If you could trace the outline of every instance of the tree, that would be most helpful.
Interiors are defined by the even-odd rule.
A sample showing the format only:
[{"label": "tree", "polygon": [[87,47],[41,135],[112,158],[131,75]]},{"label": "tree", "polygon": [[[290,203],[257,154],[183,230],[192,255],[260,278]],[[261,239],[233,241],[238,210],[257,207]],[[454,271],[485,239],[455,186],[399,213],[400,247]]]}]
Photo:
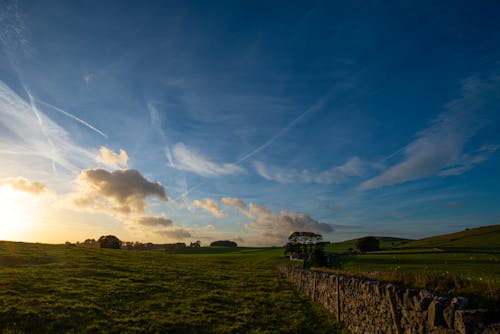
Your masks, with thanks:
[{"label": "tree", "polygon": [[191,248],[197,248],[201,247],[201,241],[197,240],[196,242],[191,242],[190,245]]},{"label": "tree", "polygon": [[101,236],[98,240],[99,245],[100,243],[100,248],[104,248],[119,249],[121,248],[121,242],[116,236],[110,235],[106,235],[108,236]]},{"label": "tree", "polygon": [[322,235],[311,232],[293,232],[288,238],[289,242],[284,246],[285,250],[285,255],[290,254],[295,257],[303,259],[307,261],[311,261],[317,262],[315,257],[324,257],[324,253],[323,249],[325,244],[322,240]]},{"label": "tree", "polygon": [[355,245],[359,250],[359,251],[363,253],[371,251],[376,251],[380,249],[379,246],[379,240],[376,238],[372,236],[366,236],[368,237],[361,238],[356,240]]},{"label": "tree", "polygon": [[220,241],[215,241],[210,244],[210,246],[227,247],[237,247],[237,243],[233,241],[225,240],[218,240]]}]

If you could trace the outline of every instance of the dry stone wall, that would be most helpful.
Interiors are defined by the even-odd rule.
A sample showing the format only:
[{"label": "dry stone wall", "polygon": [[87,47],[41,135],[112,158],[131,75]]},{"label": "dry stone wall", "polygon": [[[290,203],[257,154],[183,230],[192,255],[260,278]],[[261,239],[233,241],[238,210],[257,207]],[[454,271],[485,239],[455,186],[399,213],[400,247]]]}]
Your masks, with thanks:
[{"label": "dry stone wall", "polygon": [[467,301],[464,297],[446,298],[435,295],[426,290],[418,290],[405,288],[392,284],[366,280],[327,273],[314,272],[291,266],[279,265],[278,268],[287,278],[315,301],[321,303],[355,334],[359,333],[380,334],[396,334],[417,333],[446,334],[450,333],[471,334],[481,333],[488,334],[500,334],[500,312],[487,310],[472,310],[466,309]]}]

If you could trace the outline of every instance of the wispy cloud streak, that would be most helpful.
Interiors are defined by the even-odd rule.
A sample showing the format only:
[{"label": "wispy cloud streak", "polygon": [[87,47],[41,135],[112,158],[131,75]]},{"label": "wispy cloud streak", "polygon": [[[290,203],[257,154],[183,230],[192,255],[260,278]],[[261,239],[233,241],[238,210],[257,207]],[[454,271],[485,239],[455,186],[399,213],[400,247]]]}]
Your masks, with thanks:
[{"label": "wispy cloud streak", "polygon": [[55,106],[42,100],[37,100],[38,103],[45,105],[76,121],[84,125],[95,132],[102,136],[108,139],[108,135],[107,135],[102,131],[98,129],[94,126],[85,121],[71,113],[67,112],[62,109]]},{"label": "wispy cloud streak", "polygon": [[[445,111],[436,118],[429,127],[418,133],[415,140],[403,148],[405,159],[389,168],[380,175],[366,181],[361,185],[359,189],[371,189],[405,182],[435,175],[443,176],[460,175],[474,166],[486,160],[496,149],[489,148],[484,150],[478,149],[472,154],[464,153],[465,145],[481,126],[481,122],[490,111],[487,101],[492,98],[498,100],[499,88],[499,77],[493,76],[487,79],[482,80],[476,77],[470,77],[462,81],[462,96],[446,105]],[[398,151],[389,157],[399,153]]]},{"label": "wispy cloud streak", "polygon": [[330,184],[340,183],[346,181],[349,177],[360,176],[364,175],[370,166],[371,165],[362,161],[362,160],[355,156],[342,165],[334,167],[319,173],[314,173],[308,170],[286,169],[282,169],[274,167],[267,167],[263,162],[255,162],[255,169],[260,176],[268,180],[276,181],[282,183],[293,183],[298,182],[307,183]]},{"label": "wispy cloud streak", "polygon": [[289,124],[282,128],[268,140],[266,142],[240,157],[234,164],[239,164],[247,160],[260,152],[271,145],[279,138],[284,135],[292,129],[299,123],[307,116],[323,108],[326,102],[329,99],[330,95],[329,93],[328,95],[306,110],[290,122]]},{"label": "wispy cloud streak", "polygon": [[[0,155],[8,154],[28,158],[41,158],[49,160],[53,165],[53,170],[58,165],[71,172],[78,173],[82,166],[86,166],[94,160],[95,152],[74,143],[69,133],[62,127],[52,120],[37,108],[35,100],[27,88],[26,91],[29,98],[29,103],[23,99],[7,86],[4,82],[0,81],[0,126],[1,130],[0,135]],[[26,160],[26,165],[31,165]]]},{"label": "wispy cloud streak", "polygon": [[163,129],[161,125],[161,118],[160,114],[154,104],[155,103],[151,101],[147,103],[147,107],[150,113],[151,124],[154,130],[159,134],[162,139],[165,149],[165,153],[170,167],[175,168],[175,165],[170,147],[167,138]]}]

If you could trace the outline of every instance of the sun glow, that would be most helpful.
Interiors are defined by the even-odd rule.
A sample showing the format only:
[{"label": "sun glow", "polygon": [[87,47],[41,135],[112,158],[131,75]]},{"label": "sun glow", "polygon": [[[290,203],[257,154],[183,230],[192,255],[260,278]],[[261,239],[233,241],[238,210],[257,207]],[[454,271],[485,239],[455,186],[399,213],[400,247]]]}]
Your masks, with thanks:
[{"label": "sun glow", "polygon": [[34,222],[39,211],[38,202],[36,196],[23,192],[15,190],[8,186],[0,186],[0,240],[11,240],[22,241],[26,232],[27,232]]}]

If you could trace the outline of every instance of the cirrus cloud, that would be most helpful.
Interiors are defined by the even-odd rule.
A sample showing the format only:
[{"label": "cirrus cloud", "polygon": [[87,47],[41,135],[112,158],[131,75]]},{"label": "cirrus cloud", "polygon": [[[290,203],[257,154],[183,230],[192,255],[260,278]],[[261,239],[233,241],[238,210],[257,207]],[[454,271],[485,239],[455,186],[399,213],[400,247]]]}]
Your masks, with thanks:
[{"label": "cirrus cloud", "polygon": [[175,168],[192,172],[201,176],[210,177],[226,174],[237,174],[243,171],[243,168],[235,164],[227,163],[219,164],[211,161],[203,155],[182,143],[178,143],[173,146],[172,152],[175,163]]},{"label": "cirrus cloud", "polygon": [[268,180],[272,180],[282,183],[293,183],[298,182],[307,183],[330,184],[342,183],[350,177],[357,176],[361,176],[365,174],[369,165],[356,156],[354,156],[345,163],[339,166],[334,167],[319,173],[314,173],[310,170],[282,169],[274,167],[269,167],[261,162],[256,162],[254,165],[257,172],[260,176]]},{"label": "cirrus cloud", "polygon": [[402,183],[435,175],[444,177],[446,176],[459,175],[488,159],[493,152],[497,150],[496,145],[486,145],[476,150],[472,153],[464,153],[464,148],[469,140],[482,125],[483,114],[490,112],[490,106],[485,102],[492,98],[497,100],[500,95],[498,83],[500,77],[494,77],[484,80],[473,76],[462,81],[462,96],[446,105],[445,111],[438,116],[429,127],[417,133],[416,138],[402,150],[404,154],[404,160],[394,165],[379,175],[362,183],[360,189],[365,190]]}]

